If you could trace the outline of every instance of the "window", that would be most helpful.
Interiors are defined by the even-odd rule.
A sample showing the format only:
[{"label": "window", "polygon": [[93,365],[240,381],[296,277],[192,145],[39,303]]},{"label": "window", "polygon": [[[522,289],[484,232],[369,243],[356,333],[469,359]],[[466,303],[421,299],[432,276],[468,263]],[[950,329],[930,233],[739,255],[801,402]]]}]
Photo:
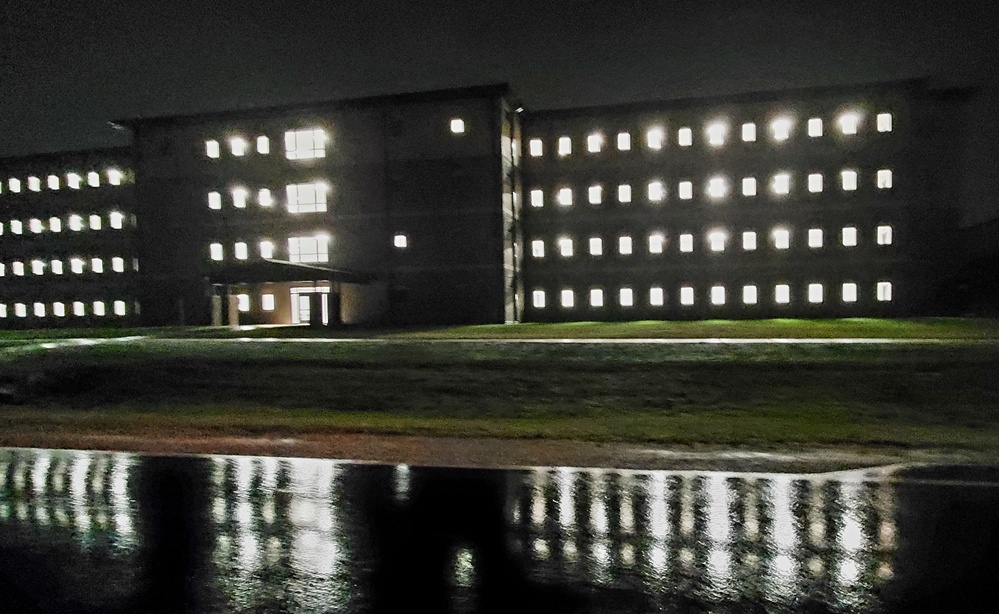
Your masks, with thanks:
[{"label": "window", "polygon": [[602,307],[604,304],[604,294],[602,289],[595,288],[590,290],[590,297],[589,299],[591,307]]},{"label": "window", "polygon": [[266,293],[261,295],[261,309],[264,311],[273,311],[275,308],[275,295],[270,293]]},{"label": "window", "polygon": [[681,252],[688,253],[693,251],[693,234],[681,234],[679,238],[679,249]]},{"label": "window", "polygon": [[112,260],[112,270],[115,272],[120,273],[124,272],[125,268],[124,259],[120,257],[113,257]]},{"label": "window", "polygon": [[42,221],[38,219],[29,219],[28,226],[30,231],[35,234],[39,234],[44,231],[44,227]]},{"label": "window", "polygon": [[206,151],[206,155],[210,158],[216,159],[220,157],[220,146],[218,141],[214,140],[209,140],[205,142]]},{"label": "window", "polygon": [[618,150],[623,151],[627,151],[631,149],[631,134],[627,132],[620,132],[617,136],[617,146]]},{"label": "window", "polygon": [[544,290],[534,290],[532,293],[532,303],[533,307],[538,308],[544,308],[546,304],[546,296]]},{"label": "window", "polygon": [[34,316],[39,317],[46,317],[46,309],[44,303],[34,303],[33,308],[33,312]]},{"label": "window", "polygon": [[747,177],[742,179],[742,192],[744,196],[755,196],[757,193],[757,180],[753,177]]},{"label": "window", "polygon": [[724,305],[726,301],[726,294],[724,286],[713,286],[710,291],[710,298],[711,304],[717,306]]},{"label": "window", "polygon": [[602,186],[598,185],[594,185],[589,187],[588,191],[588,195],[589,203],[594,205],[602,203]]},{"label": "window", "polygon": [[[661,181],[653,181],[648,184],[647,191],[648,198],[650,202],[661,202],[665,196],[665,192],[663,184]],[[629,197],[630,195],[630,187],[629,189]]]},{"label": "window", "polygon": [[234,255],[236,259],[241,260],[246,260],[248,257],[248,253],[247,244],[244,242],[237,242],[234,246]]},{"label": "window", "polygon": [[814,304],[818,304],[823,302],[824,286],[819,283],[812,283],[808,285],[808,302]]},{"label": "window", "polygon": [[651,287],[649,293],[649,302],[651,306],[660,307],[664,305],[665,299],[664,292],[661,287]]},{"label": "window", "polygon": [[771,124],[773,139],[777,141],[786,141],[790,136],[792,123],[790,119],[786,118],[777,118]]},{"label": "window", "polygon": [[105,305],[103,301],[94,301],[93,304],[93,311],[94,315],[99,316],[103,316],[106,314],[106,310]]},{"label": "window", "polygon": [[775,303],[780,304],[788,304],[790,301],[790,287],[786,284],[777,284],[775,287]]},{"label": "window", "polygon": [[70,261],[70,266],[72,274],[83,274],[84,270],[85,263],[83,259],[79,258],[72,258]]},{"label": "window", "polygon": [[69,188],[74,189],[80,189],[82,180],[82,178],[79,174],[75,173],[69,173],[67,176],[67,184]]},{"label": "window", "polygon": [[288,252],[290,261],[298,263],[306,263],[329,262],[328,244],[329,242],[328,237],[322,235],[318,235],[313,237],[290,237],[288,240]]},{"label": "window", "polygon": [[21,221],[17,220],[12,220],[10,223],[10,230],[12,234],[19,235],[23,233],[23,225]]},{"label": "window", "polygon": [[12,271],[15,276],[24,276],[25,270],[24,263],[20,261],[16,261],[12,263]]},{"label": "window", "polygon": [[852,135],[858,133],[859,117],[856,113],[843,113],[838,120],[842,135]]},{"label": "window", "polygon": [[223,246],[219,243],[212,243],[210,246],[210,256],[213,261],[222,261],[224,257]]},{"label": "window", "polygon": [[450,120],[450,131],[454,134],[463,134],[465,131],[465,123],[463,119],[459,118],[454,118]]},{"label": "window", "polygon": [[27,180],[27,186],[29,191],[37,192],[41,190],[41,183],[39,177],[30,176]]},{"label": "window", "polygon": [[531,252],[533,257],[538,258],[543,258],[545,254],[545,248],[543,240],[536,239],[531,242]]},{"label": "window", "polygon": [[809,192],[813,193],[817,193],[822,192],[823,186],[823,175],[819,173],[813,173],[808,175],[808,188]]},{"label": "window", "polygon": [[602,249],[602,239],[598,237],[591,237],[588,242],[589,252],[590,256],[601,256],[603,252]]},{"label": "window", "polygon": [[544,202],[544,195],[543,191],[538,189],[530,190],[530,202],[532,207],[539,208],[543,206]]},{"label": "window", "polygon": [[398,249],[404,249],[408,248],[408,239],[407,235],[400,233],[394,235],[393,240],[393,246]]},{"label": "window", "polygon": [[822,119],[818,118],[810,118],[807,123],[807,131],[809,137],[821,137],[823,134],[823,124]]},{"label": "window", "polygon": [[888,189],[892,187],[892,171],[889,169],[882,169],[877,171],[877,187],[880,189]]},{"label": "window", "polygon": [[32,275],[44,275],[45,265],[43,261],[35,259],[37,260],[32,260],[31,265]]},{"label": "window", "polygon": [[262,154],[270,154],[270,147],[269,138],[266,136],[258,136],[256,139],[256,147],[257,153]]},{"label": "window", "polygon": [[632,238],[629,236],[620,236],[618,243],[618,248],[619,254],[624,255],[628,255],[632,254]]},{"label": "window", "polygon": [[73,312],[75,316],[84,316],[86,313],[85,303],[79,301],[73,302]]},{"label": "window", "polygon": [[55,190],[60,190],[60,178],[55,175],[49,175],[47,178],[47,185],[48,189]]},{"label": "window", "polygon": [[892,282],[878,282],[876,286],[876,297],[879,302],[890,302],[892,299]]},{"label": "window", "polygon": [[557,194],[557,201],[559,205],[564,206],[571,206],[573,199],[573,194],[571,188],[561,188]]},{"label": "window", "polygon": [[857,302],[857,283],[848,282],[842,284],[841,296],[843,302],[848,303]]},{"label": "window", "polygon": [[571,257],[573,254],[573,240],[568,237],[560,237],[557,242],[559,250],[560,255],[564,257]]},{"label": "window", "polygon": [[121,212],[113,211],[109,215],[109,224],[112,229],[122,229],[124,221],[124,216]]},{"label": "window", "polygon": [[649,234],[648,241],[648,245],[649,253],[654,254],[659,254],[663,253],[665,244],[665,238],[663,234],[659,233]]},{"label": "window", "polygon": [[752,251],[756,250],[757,246],[757,236],[756,232],[752,231],[746,231],[742,233],[742,244],[743,250],[748,251]]},{"label": "window", "polygon": [[841,172],[841,179],[842,189],[845,191],[853,191],[857,189],[857,172],[852,170],[845,170]]},{"label": "window", "polygon": [[857,245],[857,231],[855,227],[849,226],[851,227],[844,227],[841,232],[841,241],[843,246],[848,247],[853,247]]},{"label": "window", "polygon": [[882,225],[877,227],[876,234],[877,245],[891,245],[893,241],[892,227],[889,225]]},{"label": "window", "polygon": [[7,309],[7,305],[5,304],[0,304],[0,318],[7,318],[8,316]]},{"label": "window", "polygon": [[708,193],[711,198],[717,199],[724,198],[728,192],[728,184],[726,179],[722,177],[714,177],[708,180]]},{"label": "window", "polygon": [[588,152],[592,153],[596,153],[600,152],[603,144],[604,138],[602,134],[596,133],[592,133],[587,138],[587,148]]},{"label": "window", "polygon": [[790,245],[790,232],[786,229],[779,228],[773,230],[773,235],[774,247],[779,250],[789,249]]},{"label": "window", "polygon": [[716,122],[709,125],[706,131],[709,144],[716,147],[723,145],[726,137],[728,126],[722,122]]},{"label": "window", "polygon": [[567,156],[571,154],[572,148],[571,138],[566,136],[558,138],[558,156]]},{"label": "window", "polygon": [[724,251],[727,238],[726,232],[721,231],[713,231],[708,234],[709,249],[714,252],[719,252]]},{"label": "window", "polygon": [[877,132],[892,132],[892,120],[893,118],[891,113],[879,113],[876,118],[877,124]]},{"label": "window", "polygon": [[689,127],[685,127],[678,130],[678,145],[684,147],[692,145],[692,131]]},{"label": "window", "polygon": [[50,263],[50,269],[53,274],[58,275],[62,275],[64,271],[63,268],[63,262],[60,260],[52,260]]},{"label": "window", "polygon": [[693,287],[687,286],[682,286],[680,289],[680,301],[681,305],[689,306],[694,304],[694,291]]},{"label": "window", "polygon": [[118,316],[126,316],[126,306],[125,302],[120,300],[113,301],[113,313]]},{"label": "window", "polygon": [[773,193],[780,195],[785,195],[789,193],[790,189],[790,175],[786,173],[780,173],[773,176],[771,184],[771,189]]},{"label": "window", "polygon": [[26,317],[27,314],[26,305],[22,303],[15,303],[14,310],[16,316],[22,318]]},{"label": "window", "polygon": [[758,303],[758,290],[756,285],[744,285],[742,291],[742,302],[746,305],[754,305]]},{"label": "window", "polygon": [[218,210],[222,208],[222,200],[220,192],[208,192],[208,205],[210,209]]},{"label": "window", "polygon": [[248,294],[238,294],[236,298],[237,298],[237,308],[239,312],[250,312],[250,298]]},{"label": "window", "polygon": [[274,243],[270,241],[264,240],[265,241],[260,241],[258,245],[261,258],[266,259],[273,259],[274,255]]},{"label": "window", "polygon": [[292,160],[324,158],[327,138],[325,131],[321,129],[304,129],[306,130],[289,131],[285,133],[285,140],[286,158]]},{"label": "window", "polygon": [[91,258],[91,268],[92,272],[99,274],[103,273],[104,269],[103,260],[100,258]]},{"label": "window", "polygon": [[823,233],[822,229],[814,228],[808,230],[808,248],[821,248],[823,245]]},{"label": "window", "polygon": [[235,208],[245,208],[247,203],[248,194],[248,190],[244,188],[234,188],[231,193],[232,193],[233,204]]},{"label": "window", "polygon": [[665,139],[665,134],[662,128],[657,127],[648,130],[646,134],[646,141],[648,149],[658,150],[663,147]]},{"label": "window", "polygon": [[87,182],[90,187],[99,187],[100,183],[100,178],[99,173],[92,171],[87,174]]},{"label": "window", "polygon": [[102,224],[102,218],[98,215],[94,214],[89,216],[89,228],[92,230],[101,230]]},{"label": "window", "polygon": [[621,203],[630,203],[632,199],[632,190],[630,184],[622,184],[618,186],[617,193],[618,201]]},{"label": "window", "polygon": [[634,296],[633,289],[625,287],[627,288],[621,288],[619,292],[619,302],[620,306],[625,307],[629,307],[633,306],[634,302]]},{"label": "window", "polygon": [[287,200],[287,212],[294,213],[323,212],[327,211],[327,186],[323,183],[317,182],[309,184],[294,184],[286,186]]},{"label": "window", "polygon": [[124,174],[120,171],[116,169],[108,169],[106,172],[108,179],[108,183],[113,186],[117,186],[121,185],[124,178]]},{"label": "window", "polygon": [[65,304],[61,302],[55,302],[52,306],[53,315],[57,317],[65,317],[66,313]]},{"label": "window", "polygon": [[741,129],[741,134],[743,142],[755,142],[757,137],[756,128],[756,123],[747,122],[742,124]]},{"label": "window", "polygon": [[[530,156],[535,157],[539,157],[543,155],[543,144],[542,139],[534,138],[529,140],[529,152]],[[537,291],[541,292],[542,298],[544,294],[542,291]],[[543,303],[543,297],[542,300]]]},{"label": "window", "polygon": [[244,156],[247,149],[247,144],[246,140],[240,137],[234,137],[229,140],[230,152],[235,156]]},{"label": "window", "polygon": [[680,199],[684,200],[688,200],[692,198],[692,182],[688,181],[681,181],[678,186],[678,195]]},{"label": "window", "polygon": [[574,292],[570,289],[565,289],[561,291],[561,304],[563,308],[570,308],[574,307]]}]

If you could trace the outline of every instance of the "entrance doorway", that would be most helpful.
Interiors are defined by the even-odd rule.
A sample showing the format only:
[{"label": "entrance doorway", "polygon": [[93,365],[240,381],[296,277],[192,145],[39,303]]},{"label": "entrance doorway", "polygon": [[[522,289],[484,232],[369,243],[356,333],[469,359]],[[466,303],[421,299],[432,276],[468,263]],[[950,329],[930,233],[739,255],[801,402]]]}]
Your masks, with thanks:
[{"label": "entrance doorway", "polygon": [[293,324],[310,324],[313,320],[313,309],[319,309],[321,313],[321,321],[324,326],[329,326],[329,295],[331,291],[330,287],[313,287],[294,287],[290,289],[292,306],[291,315]]}]

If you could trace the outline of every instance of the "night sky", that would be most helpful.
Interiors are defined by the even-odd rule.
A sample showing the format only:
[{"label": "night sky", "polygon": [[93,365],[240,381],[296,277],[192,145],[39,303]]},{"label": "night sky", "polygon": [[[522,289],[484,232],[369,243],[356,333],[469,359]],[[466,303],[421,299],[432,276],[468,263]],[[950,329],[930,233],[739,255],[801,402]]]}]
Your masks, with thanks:
[{"label": "night sky", "polygon": [[507,81],[531,109],[914,77],[932,77],[940,84],[983,86],[976,113],[985,124],[983,140],[999,143],[999,94],[993,74],[999,65],[999,4],[993,0],[924,1],[646,0],[547,2],[540,0],[299,1],[91,0],[1,0],[0,15],[0,156],[124,144],[128,135],[108,126],[109,119],[205,111]]}]

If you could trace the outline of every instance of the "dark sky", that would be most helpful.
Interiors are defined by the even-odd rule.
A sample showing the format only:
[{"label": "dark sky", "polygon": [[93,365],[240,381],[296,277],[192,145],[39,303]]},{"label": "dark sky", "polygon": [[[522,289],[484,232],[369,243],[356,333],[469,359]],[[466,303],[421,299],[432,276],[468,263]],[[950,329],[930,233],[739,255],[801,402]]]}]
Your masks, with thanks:
[{"label": "dark sky", "polygon": [[529,109],[801,86],[927,76],[950,83],[988,86],[992,126],[999,114],[993,72],[999,64],[996,41],[999,12],[997,1],[717,0],[643,0],[551,2],[540,0],[358,0],[227,0],[0,0],[0,156],[124,143],[125,135],[108,127],[108,119],[214,110],[503,81],[510,81]]}]

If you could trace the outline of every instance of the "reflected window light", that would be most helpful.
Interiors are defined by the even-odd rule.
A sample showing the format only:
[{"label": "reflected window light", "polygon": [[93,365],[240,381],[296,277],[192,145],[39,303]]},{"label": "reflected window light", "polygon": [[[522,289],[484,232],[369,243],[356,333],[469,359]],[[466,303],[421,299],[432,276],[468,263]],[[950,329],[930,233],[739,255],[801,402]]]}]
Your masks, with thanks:
[{"label": "reflected window light", "polygon": [[544,194],[543,190],[538,189],[530,190],[530,202],[532,207],[539,208],[543,207],[544,201]]},{"label": "reflected window light", "polygon": [[724,305],[726,301],[726,294],[724,286],[713,286],[710,291],[710,301],[712,305],[719,306]]},{"label": "reflected window light", "polygon": [[47,185],[48,189],[53,190],[60,190],[60,180],[59,176],[55,175],[49,175],[47,178]]},{"label": "reflected window light", "polygon": [[285,132],[285,141],[286,159],[293,160],[324,158],[326,154],[325,148],[328,139],[325,130],[318,128],[295,130]]},{"label": "reflected window light", "polygon": [[62,260],[52,260],[50,263],[50,269],[53,274],[57,275],[61,275],[64,273],[63,264]]},{"label": "reflected window light", "polygon": [[660,127],[648,129],[646,136],[646,143],[648,148],[654,150],[660,150],[664,146],[665,138],[664,130]]},{"label": "reflected window light", "polygon": [[617,189],[617,197],[619,203],[630,203],[632,199],[632,190],[631,185],[627,184],[620,184]]},{"label": "reflected window light", "polygon": [[892,299],[892,283],[887,281],[877,282],[876,289],[876,297],[879,302],[890,302]]},{"label": "reflected window light", "polygon": [[463,134],[465,131],[465,123],[463,119],[459,118],[452,118],[450,121],[450,131],[454,134]]},{"label": "reflected window light", "polygon": [[893,236],[892,227],[889,225],[879,225],[876,230],[876,239],[878,245],[891,245],[893,241]]},{"label": "reflected window light", "polygon": [[821,248],[823,245],[823,233],[822,229],[817,228],[813,228],[808,230],[808,248]]},{"label": "reflected window light", "polygon": [[45,263],[43,261],[35,259],[36,260],[32,260],[31,265],[32,274],[40,276],[44,274],[45,267]]},{"label": "reflected window light", "polygon": [[546,293],[542,290],[534,290],[532,293],[532,306],[535,308],[544,308],[546,305]]},{"label": "reflected window light", "polygon": [[857,189],[857,172],[853,170],[843,170],[841,173],[841,183],[843,191],[853,191]]},{"label": "reflected window light", "polygon": [[742,289],[742,302],[746,305],[756,305],[758,302],[758,288],[754,285],[745,285]]},{"label": "reflected window light", "polygon": [[87,174],[87,184],[91,187],[100,187],[100,175],[96,171],[92,171]]},{"label": "reflected window light", "polygon": [[821,137],[823,134],[823,122],[821,118],[810,118],[807,123],[807,132],[809,137]]},{"label": "reflected window light", "polygon": [[574,307],[574,291],[570,289],[563,289],[560,294],[561,304],[562,308],[570,308]]},{"label": "reflected window light", "polygon": [[752,251],[756,250],[757,246],[757,233],[754,231],[744,231],[742,234],[742,246],[744,251]]},{"label": "reflected window light", "polygon": [[892,171],[889,169],[880,169],[877,173],[877,187],[880,189],[888,189],[892,188]]},{"label": "reflected window light", "polygon": [[620,306],[625,307],[629,307],[633,306],[634,302],[634,296],[633,289],[625,287],[620,289],[619,294],[619,302]]},{"label": "reflected window light", "polygon": [[678,197],[682,200],[691,200],[693,195],[692,190],[692,182],[688,181],[681,181],[678,185]]},{"label": "reflected window light", "polygon": [[85,263],[83,259],[74,257],[70,261],[70,269],[73,274],[83,274],[84,270]]},{"label": "reflected window light", "polygon": [[567,136],[563,136],[558,138],[558,148],[557,152],[559,156],[567,156],[571,154],[572,150],[572,145],[571,138]]},{"label": "reflected window light", "polygon": [[543,143],[541,139],[537,138],[534,138],[529,140],[529,152],[530,156],[535,157],[539,157],[543,155]]},{"label": "reflected window light", "polygon": [[220,143],[216,140],[207,140],[205,143],[206,153],[207,157],[211,158],[216,159],[220,157]]},{"label": "reflected window light", "polygon": [[231,192],[234,208],[245,208],[247,203],[248,194],[248,190],[244,188],[234,188]]},{"label": "reflected window light", "polygon": [[841,232],[841,242],[844,247],[853,247],[857,245],[857,227],[849,226],[843,228]]},{"label": "reflected window light", "polygon": [[30,231],[35,234],[41,234],[44,230],[43,222],[39,219],[30,219],[28,225]]},{"label": "reflected window light", "polygon": [[69,173],[67,176],[67,186],[72,189],[80,189],[82,182],[82,178],[79,174],[75,173]]},{"label": "reflected window light", "polygon": [[843,303],[852,303],[857,301],[857,283],[848,282],[842,284],[841,295]]},{"label": "reflected window light", "polygon": [[823,302],[824,294],[824,286],[820,283],[812,283],[808,285],[807,294],[809,303],[818,304]]},{"label": "reflected window light", "polygon": [[879,113],[876,118],[877,124],[877,131],[882,133],[884,132],[892,132],[892,122],[893,120],[892,113]]},{"label": "reflected window light", "polygon": [[784,141],[789,139],[791,130],[792,123],[789,118],[777,118],[771,124],[771,128],[773,139],[777,141]]},{"label": "reflected window light", "polygon": [[213,261],[222,261],[224,257],[223,247],[221,243],[212,243],[210,246],[210,256]]},{"label": "reflected window light", "polygon": [[654,233],[649,235],[648,240],[648,248],[650,254],[659,254],[663,253],[665,245],[665,236],[661,233]]},{"label": "reflected window light", "polygon": [[742,194],[745,196],[755,196],[757,193],[757,180],[753,177],[747,177],[742,179]]},{"label": "reflected window light", "polygon": [[603,290],[598,288],[590,289],[590,296],[589,301],[591,307],[602,307],[604,304],[604,295]]},{"label": "reflected window light", "polygon": [[531,245],[532,257],[537,258],[543,258],[545,254],[545,245],[543,240],[537,239],[536,240],[532,240]]},{"label": "reflected window light", "polygon": [[102,316],[106,315],[106,307],[104,301],[94,301],[92,305],[93,313],[96,316]]},{"label": "reflected window light", "polygon": [[678,130],[678,145],[682,147],[692,146],[692,129],[688,127],[683,127]]},{"label": "reflected window light", "polygon": [[808,175],[808,188],[809,192],[813,193],[817,193],[822,192],[823,188],[823,175],[820,173],[813,173]]},{"label": "reflected window light", "polygon": [[694,304],[694,291],[693,287],[689,286],[682,286],[680,289],[680,303],[685,306],[689,306]]},{"label": "reflected window light", "polygon": [[649,305],[655,307],[660,307],[664,305],[665,299],[664,291],[662,287],[655,286],[650,288],[649,293]]},{"label": "reflected window light", "polygon": [[789,194],[790,190],[790,175],[787,173],[778,173],[773,176],[771,183],[771,189],[774,194],[783,195]]},{"label": "reflected window light", "polygon": [[264,240],[265,241],[260,241],[258,245],[261,258],[266,259],[273,259],[274,255],[274,243],[270,241]]},{"label": "reflected window light", "polygon": [[239,312],[250,312],[250,298],[248,294],[237,294],[237,308]]},{"label": "reflected window light", "polygon": [[261,295],[261,309],[264,311],[274,311],[275,307],[275,295],[270,293],[266,293]]},{"label": "reflected window light", "polygon": [[727,238],[727,234],[722,231],[713,231],[708,234],[709,248],[712,252],[720,252],[724,251]]},{"label": "reflected window light", "polygon": [[65,304],[61,302],[55,302],[52,306],[53,315],[56,317],[65,317],[66,313]]},{"label": "reflected window light", "polygon": [[125,271],[125,266],[124,259],[120,257],[112,257],[112,269],[114,272],[121,273]]},{"label": "reflected window light", "polygon": [[707,191],[710,197],[716,199],[724,198],[728,193],[728,181],[723,177],[714,177],[709,179]]},{"label": "reflected window light", "polygon": [[620,236],[618,243],[618,250],[620,255],[628,255],[632,254],[632,238],[629,236]]},{"label": "reflected window light", "polygon": [[741,137],[744,142],[755,142],[757,138],[756,124],[751,122],[747,122],[742,124],[741,129]]},{"label": "reflected window light", "polygon": [[258,154],[270,154],[270,144],[268,136],[258,136],[256,139],[256,150]]},{"label": "reflected window light", "polygon": [[693,235],[688,233],[689,234],[681,234],[679,237],[679,251],[685,253],[689,253],[693,251]]},{"label": "reflected window light", "polygon": [[212,191],[208,193],[208,205],[210,209],[216,210],[220,210],[222,207],[222,202],[221,193]]},{"label": "reflected window light", "polygon": [[104,273],[104,266],[102,258],[91,258],[91,268],[92,272],[99,274]]},{"label": "reflected window light", "polygon": [[588,191],[588,195],[589,203],[594,205],[602,203],[602,194],[603,190],[602,186],[598,185],[594,185],[589,187]]},{"label": "reflected window light", "polygon": [[123,228],[124,222],[124,216],[121,212],[113,211],[109,213],[109,223],[111,228],[119,230]]},{"label": "reflected window light", "polygon": [[564,206],[571,206],[573,201],[573,193],[571,188],[560,188],[557,194],[557,201],[559,205]]},{"label": "reflected window light", "polygon": [[587,148],[588,152],[593,153],[597,153],[601,151],[604,140],[604,136],[599,133],[592,133],[587,138]]},{"label": "reflected window light", "polygon": [[247,244],[244,242],[237,242],[234,246],[234,255],[236,259],[241,260],[246,260],[248,257],[248,253]]},{"label": "reflected window light", "polygon": [[790,301],[790,287],[786,284],[776,284],[774,298],[776,304],[788,304]]},{"label": "reflected window light", "polygon": [[27,178],[27,186],[29,191],[38,192],[41,190],[41,180],[37,177],[32,176]]},{"label": "reflected window light", "polygon": [[89,228],[92,230],[101,230],[102,226],[102,219],[99,215],[93,214],[89,216]]},{"label": "reflected window light", "polygon": [[617,136],[617,147],[619,151],[627,151],[631,149],[631,134],[628,132],[620,132]]},{"label": "reflected window light", "polygon": [[839,124],[842,135],[853,135],[857,133],[860,119],[858,113],[849,112],[841,115],[839,119]]},{"label": "reflected window light", "polygon": [[647,194],[649,202],[661,202],[665,196],[665,191],[663,183],[660,181],[651,181],[647,187]]},{"label": "reflected window light", "polygon": [[716,122],[709,125],[706,130],[709,144],[716,147],[724,144],[728,128],[727,124],[720,122]]},{"label": "reflected window light", "polygon": [[602,245],[602,239],[598,237],[591,237],[588,242],[589,255],[594,256],[600,256],[603,254]]},{"label": "reflected window light", "polygon": [[234,137],[229,140],[230,150],[233,156],[244,156],[247,149],[247,144],[246,140],[240,137]]},{"label": "reflected window light", "polygon": [[775,248],[779,250],[789,249],[790,245],[790,231],[783,228],[777,228],[773,230],[772,236]]},{"label": "reflected window light", "polygon": [[557,242],[559,250],[560,255],[563,257],[572,257],[573,253],[573,240],[568,237],[560,237]]}]

